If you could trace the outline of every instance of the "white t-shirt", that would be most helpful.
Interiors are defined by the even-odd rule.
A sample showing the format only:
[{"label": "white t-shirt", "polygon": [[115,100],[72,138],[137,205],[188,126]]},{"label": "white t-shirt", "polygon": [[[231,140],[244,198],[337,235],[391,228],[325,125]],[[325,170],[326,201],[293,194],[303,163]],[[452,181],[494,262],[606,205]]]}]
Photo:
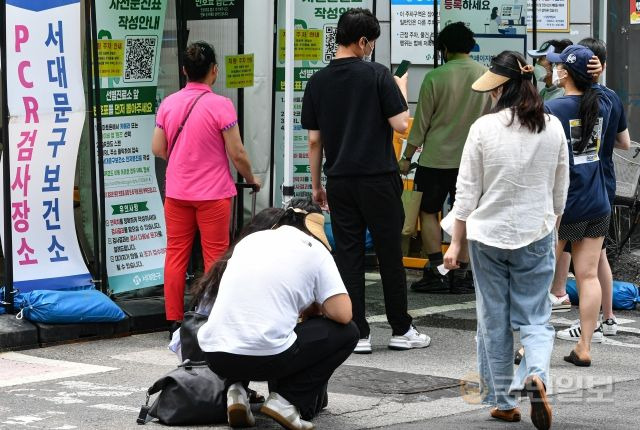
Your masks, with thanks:
[{"label": "white t-shirt", "polygon": [[295,328],[300,312],[315,302],[321,304],[330,297],[347,292],[331,254],[319,241],[294,227],[284,226],[277,229],[256,232],[243,239],[237,244],[224,272],[216,300],[208,320],[199,330],[198,339],[201,349],[207,352],[224,352],[242,355],[258,356],[275,355],[287,350],[296,340]]}]

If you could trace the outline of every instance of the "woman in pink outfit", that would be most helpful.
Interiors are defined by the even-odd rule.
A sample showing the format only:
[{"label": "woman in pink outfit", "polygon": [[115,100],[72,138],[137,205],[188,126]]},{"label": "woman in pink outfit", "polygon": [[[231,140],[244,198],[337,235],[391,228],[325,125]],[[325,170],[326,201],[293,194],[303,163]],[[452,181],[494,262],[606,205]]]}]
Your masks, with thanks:
[{"label": "woman in pink outfit", "polygon": [[236,193],[235,184],[230,172],[229,160],[248,183],[260,186],[259,180],[253,175],[250,162],[241,140],[236,113],[231,100],[214,93],[211,88],[219,74],[214,49],[210,44],[200,41],[189,45],[184,54],[183,69],[188,81],[185,88],[167,97],[161,104],[157,113],[152,145],[153,154],[167,161],[165,211],[167,231],[167,247],[164,276],[165,307],[167,320],[178,326],[183,317],[184,304],[185,275],[196,230],[200,231],[205,273],[228,248],[231,200]]}]

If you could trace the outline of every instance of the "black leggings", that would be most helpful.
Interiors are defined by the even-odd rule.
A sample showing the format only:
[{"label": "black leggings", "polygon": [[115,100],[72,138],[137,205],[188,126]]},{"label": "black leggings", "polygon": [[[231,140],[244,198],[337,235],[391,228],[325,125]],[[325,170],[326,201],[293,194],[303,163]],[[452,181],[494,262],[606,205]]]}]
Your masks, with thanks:
[{"label": "black leggings", "polygon": [[310,319],[297,325],[295,329],[297,340],[290,348],[280,354],[268,356],[257,356],[241,355],[222,352],[206,352],[206,358],[210,368],[217,374],[227,380],[227,386],[240,381],[269,381],[269,392],[276,392],[298,408],[303,419],[308,420],[316,416],[322,409],[329,379],[333,373],[352,353],[359,339],[359,331],[354,322],[343,325],[322,317]]}]

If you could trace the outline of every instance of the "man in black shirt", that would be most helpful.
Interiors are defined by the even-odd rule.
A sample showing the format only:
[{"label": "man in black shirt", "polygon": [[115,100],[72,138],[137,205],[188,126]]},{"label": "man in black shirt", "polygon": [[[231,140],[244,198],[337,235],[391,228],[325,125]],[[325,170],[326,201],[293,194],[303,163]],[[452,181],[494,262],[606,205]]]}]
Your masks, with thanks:
[{"label": "man in black shirt", "polygon": [[[310,166],[314,201],[325,207],[330,203],[332,226],[336,247],[336,262],[352,300],[353,318],[360,331],[360,340],[354,353],[371,353],[370,329],[365,317],[364,262],[366,228],[371,232],[380,267],[387,318],[392,328],[391,349],[409,349],[429,346],[430,338],[416,330],[407,311],[407,297],[406,276],[402,261],[401,238],[404,215],[401,199],[402,185],[392,144],[392,131],[404,132],[407,128],[409,116],[406,100],[407,75],[394,80],[388,68],[369,60],[381,31],[378,21],[369,10],[357,8],[347,11],[339,19],[336,36],[338,47],[335,57],[327,67],[315,73],[308,82],[304,94],[301,119],[303,128],[308,130]],[[323,151],[325,156],[324,171],[327,178],[326,192],[322,186],[321,175]]]}]

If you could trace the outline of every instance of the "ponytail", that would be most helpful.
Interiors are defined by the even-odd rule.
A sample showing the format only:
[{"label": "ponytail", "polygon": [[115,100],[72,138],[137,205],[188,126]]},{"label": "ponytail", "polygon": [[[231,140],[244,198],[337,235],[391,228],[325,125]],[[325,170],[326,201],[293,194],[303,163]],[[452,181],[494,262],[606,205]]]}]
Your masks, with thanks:
[{"label": "ponytail", "polygon": [[517,116],[522,126],[526,128],[532,133],[539,133],[543,131],[546,125],[543,101],[532,81],[533,73],[533,67],[527,64],[525,59],[521,54],[511,51],[504,51],[493,60],[511,70],[519,70],[521,74],[516,77],[511,78],[502,85],[502,95],[498,101],[492,112],[497,112],[509,108],[512,114],[511,122],[507,126],[511,126]]},{"label": "ponytail", "polygon": [[578,152],[584,151],[592,140],[593,132],[598,122],[599,110],[599,104],[600,92],[589,83],[581,98],[579,108],[579,115],[581,122],[581,139],[579,143],[575,148]]},{"label": "ponytail", "polygon": [[588,146],[592,138],[593,132],[597,124],[599,115],[599,98],[602,96],[600,90],[594,87],[592,81],[573,71],[570,67],[562,67],[568,74],[577,89],[583,93],[580,99],[579,106],[579,116],[581,123],[581,131],[580,142],[573,146],[574,150],[578,152],[584,151]]}]

